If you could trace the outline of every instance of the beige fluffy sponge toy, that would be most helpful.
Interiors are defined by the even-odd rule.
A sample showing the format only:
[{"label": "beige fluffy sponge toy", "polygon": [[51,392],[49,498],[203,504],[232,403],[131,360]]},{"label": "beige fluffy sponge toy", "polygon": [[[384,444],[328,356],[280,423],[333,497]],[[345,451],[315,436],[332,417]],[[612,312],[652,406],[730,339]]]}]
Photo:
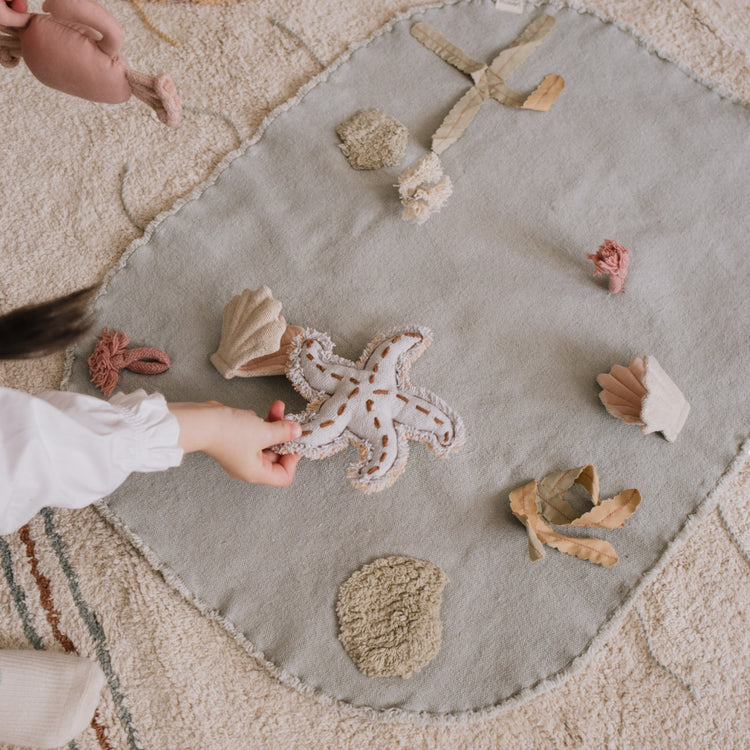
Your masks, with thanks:
[{"label": "beige fluffy sponge toy", "polygon": [[119,51],[123,38],[122,29],[110,13],[91,0],[45,0],[42,13],[28,13],[26,0],[0,0],[0,65],[13,68],[22,58],[34,76],[44,84],[60,91],[92,101],[106,103],[124,103],[132,94],[153,108],[159,120],[172,128],[180,123],[181,104],[171,77],[167,74],[152,76],[132,70]]}]

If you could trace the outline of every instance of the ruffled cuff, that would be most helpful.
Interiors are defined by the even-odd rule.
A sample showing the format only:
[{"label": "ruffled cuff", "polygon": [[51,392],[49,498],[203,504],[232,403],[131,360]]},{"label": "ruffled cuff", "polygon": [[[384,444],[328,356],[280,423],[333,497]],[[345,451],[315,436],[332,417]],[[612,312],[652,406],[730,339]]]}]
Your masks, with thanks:
[{"label": "ruffled cuff", "polygon": [[165,398],[159,393],[148,394],[142,389],[129,394],[117,393],[110,399],[109,404],[121,410],[124,421],[129,429],[122,432],[122,438],[117,447],[118,459],[127,463],[131,471],[146,472],[158,471],[179,465],[185,453],[179,443],[179,424],[176,418],[169,410]]}]

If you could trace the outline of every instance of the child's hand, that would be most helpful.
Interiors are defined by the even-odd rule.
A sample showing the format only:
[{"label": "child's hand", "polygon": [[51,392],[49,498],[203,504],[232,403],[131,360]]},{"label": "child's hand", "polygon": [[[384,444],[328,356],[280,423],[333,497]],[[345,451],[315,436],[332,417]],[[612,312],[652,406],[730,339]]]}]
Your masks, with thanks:
[{"label": "child's hand", "polygon": [[177,419],[180,427],[179,443],[186,453],[201,450],[209,455],[233,478],[255,483],[262,483],[279,487],[288,486],[293,480],[299,455],[279,455],[268,449],[272,446],[300,437],[301,429],[298,423],[284,419],[284,403],[277,400],[271,405],[267,419],[263,420],[252,411],[232,408],[213,401],[203,403],[169,403],[169,409]]},{"label": "child's hand", "polygon": [[26,25],[30,17],[27,11],[27,4],[26,0],[0,0],[0,25],[12,28],[19,28]]}]

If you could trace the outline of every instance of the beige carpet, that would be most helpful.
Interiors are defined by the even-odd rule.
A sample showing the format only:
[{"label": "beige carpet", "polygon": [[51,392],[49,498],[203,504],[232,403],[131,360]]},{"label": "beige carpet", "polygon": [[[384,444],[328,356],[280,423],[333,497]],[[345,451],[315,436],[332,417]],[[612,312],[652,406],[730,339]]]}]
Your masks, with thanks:
[{"label": "beige carpet", "polygon": [[[742,748],[750,744],[750,622],[750,563],[740,550],[750,548],[750,467],[725,491],[722,503],[727,526],[716,511],[705,517],[624,618],[620,627],[580,670],[555,689],[489,719],[413,724],[357,713],[279,683],[226,632],[172,592],[148,564],[91,510],[40,516],[22,533],[3,538],[0,547],[0,646],[75,649],[106,663],[109,683],[93,726],[75,741],[78,748],[236,748],[240,747],[567,748]],[[124,194],[133,217],[143,226],[206,177],[237,141],[233,129],[217,115],[187,112],[183,126],[173,133],[158,125],[138,101],[114,108],[75,100],[44,88],[22,67],[1,71],[6,154],[3,174],[1,309],[62,293],[101,279],[139,232],[126,215],[120,200],[124,166],[131,166]],[[267,115],[321,69],[297,38],[268,21],[273,17],[301,35],[319,59],[329,62],[414,1],[264,0],[211,5],[151,3],[146,7],[155,24],[183,43],[175,49],[149,31],[128,2],[105,2],[126,29],[125,53],[135,69],[171,71],[186,104],[228,116],[247,139]],[[742,0],[597,0],[586,5],[645,36],[650,44],[739,100],[750,101],[750,12]],[[1,384],[37,391],[58,385],[64,364],[59,356],[41,362],[5,364],[0,370]]]}]

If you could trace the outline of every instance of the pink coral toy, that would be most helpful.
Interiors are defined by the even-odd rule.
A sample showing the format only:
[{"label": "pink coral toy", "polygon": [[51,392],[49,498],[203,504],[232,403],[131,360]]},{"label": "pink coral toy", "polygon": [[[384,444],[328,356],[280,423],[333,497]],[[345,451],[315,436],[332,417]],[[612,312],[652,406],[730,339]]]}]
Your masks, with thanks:
[{"label": "pink coral toy", "polygon": [[123,38],[122,29],[109,12],[91,0],[45,0],[42,14],[28,13],[26,0],[0,0],[0,65],[13,68],[23,58],[32,74],[44,84],[63,92],[92,101],[106,103],[123,103],[134,95],[153,108],[160,120],[170,127],[176,127],[180,123],[181,103],[171,78],[167,73],[152,76],[132,70],[124,58],[118,54]]},{"label": "pink coral toy", "polygon": [[126,369],[141,374],[151,375],[163,373],[171,366],[170,358],[164,351],[153,347],[142,347],[134,349],[127,349],[129,342],[127,335],[121,332],[105,328],[88,360],[92,381],[106,396],[110,396],[117,384],[120,370]]},{"label": "pink coral toy", "polygon": [[630,251],[613,240],[605,239],[596,254],[587,254],[587,258],[594,262],[594,275],[609,275],[609,292],[613,294],[624,291],[624,284],[628,269]]}]

